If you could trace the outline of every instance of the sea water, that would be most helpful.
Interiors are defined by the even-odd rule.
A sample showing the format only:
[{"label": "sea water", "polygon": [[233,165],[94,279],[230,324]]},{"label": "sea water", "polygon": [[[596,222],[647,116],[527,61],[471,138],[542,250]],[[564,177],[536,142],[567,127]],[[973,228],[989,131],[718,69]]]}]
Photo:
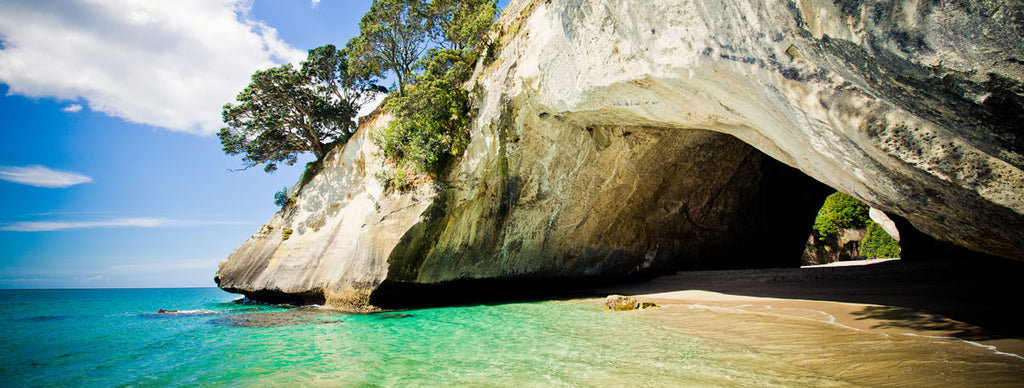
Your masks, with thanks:
[{"label": "sea water", "polygon": [[[545,302],[484,305],[351,315],[317,309],[245,305],[231,302],[238,297],[215,289],[105,289],[97,290],[0,290],[0,385],[13,387],[172,386],[497,386],[518,387],[601,386],[843,386],[847,383],[789,363],[774,355],[731,346],[669,330],[635,316],[602,311],[599,305],[573,302]],[[158,313],[161,308],[178,311]]]}]

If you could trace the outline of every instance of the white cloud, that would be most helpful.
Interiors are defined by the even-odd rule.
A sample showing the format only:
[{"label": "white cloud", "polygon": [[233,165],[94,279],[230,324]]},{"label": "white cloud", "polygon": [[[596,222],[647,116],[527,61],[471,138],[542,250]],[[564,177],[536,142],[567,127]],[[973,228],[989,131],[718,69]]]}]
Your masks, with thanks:
[{"label": "white cloud", "polygon": [[311,0],[311,7],[315,9],[318,5],[320,2],[320,0]]},{"label": "white cloud", "polygon": [[53,170],[43,166],[34,165],[25,167],[0,166],[0,180],[4,180],[8,181],[37,187],[52,188],[64,188],[83,183],[93,182],[93,178],[74,172],[67,171]]},{"label": "white cloud", "polygon": [[60,109],[65,112],[75,113],[79,112],[83,109],[82,105],[78,104],[73,104]]},{"label": "white cloud", "polygon": [[299,62],[305,53],[292,47],[278,37],[276,30],[248,16],[251,2],[243,0],[195,0],[149,1],[120,0],[22,1],[0,0],[0,35],[4,43],[0,53],[0,81],[9,85],[9,92],[36,98],[51,97],[60,100],[85,100],[90,109],[133,122],[193,133],[211,134],[221,127],[220,108],[245,87],[254,71],[286,62]]},{"label": "white cloud", "polygon": [[229,225],[243,225],[248,223],[233,221],[185,220],[178,220],[159,218],[120,218],[111,220],[91,221],[44,221],[12,223],[0,226],[0,231],[27,232],[42,232],[78,229],[114,228],[147,228],[170,227],[183,227]]}]

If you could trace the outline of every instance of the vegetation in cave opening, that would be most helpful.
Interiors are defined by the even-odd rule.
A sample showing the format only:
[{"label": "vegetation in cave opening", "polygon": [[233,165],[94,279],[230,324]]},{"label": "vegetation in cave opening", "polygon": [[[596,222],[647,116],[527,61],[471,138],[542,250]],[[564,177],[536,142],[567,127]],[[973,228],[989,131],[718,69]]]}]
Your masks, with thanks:
[{"label": "vegetation in cave opening", "polygon": [[[815,219],[812,230],[812,234],[805,251],[804,264],[823,264],[835,261],[845,257],[854,258],[858,257],[869,258],[896,258],[900,256],[899,243],[888,234],[882,227],[871,220],[869,216],[870,207],[854,197],[837,191],[826,198]],[[865,230],[863,239],[853,244],[848,243],[840,247],[840,232],[845,229]]]}]

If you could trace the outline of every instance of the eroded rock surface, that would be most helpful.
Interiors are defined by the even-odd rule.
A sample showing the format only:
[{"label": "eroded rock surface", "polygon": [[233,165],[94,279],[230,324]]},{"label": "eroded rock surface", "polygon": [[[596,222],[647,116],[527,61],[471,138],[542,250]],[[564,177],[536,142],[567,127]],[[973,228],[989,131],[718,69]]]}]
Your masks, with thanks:
[{"label": "eroded rock surface", "polygon": [[384,125],[390,117],[376,116],[364,121],[363,128],[344,146],[324,158],[322,171],[301,189],[295,204],[278,213],[254,235],[240,246],[220,265],[215,279],[219,287],[231,292],[241,293],[253,299],[278,303],[329,304],[357,310],[368,308],[365,301],[386,275],[386,259],[403,234],[420,220],[420,216],[434,195],[432,186],[426,185],[407,192],[386,192],[373,177],[382,165],[375,157],[376,149],[367,137],[369,129]]},{"label": "eroded rock surface", "polygon": [[[404,193],[383,193],[372,179],[372,168],[379,168],[364,128],[302,192],[295,207],[278,215],[267,225],[275,230],[251,238],[222,265],[217,275],[222,288],[255,296],[288,295],[324,299],[333,304],[365,305],[377,288],[471,280],[618,278],[668,272],[678,269],[796,265],[815,210],[828,192],[817,181],[846,192],[934,237],[989,254],[1024,260],[1024,31],[1024,4],[1012,1],[957,2],[805,0],[637,1],[515,1],[504,11],[491,53],[479,66],[472,82],[478,113],[467,152],[440,183]],[[280,228],[295,229],[291,238],[282,242]]]},{"label": "eroded rock surface", "polygon": [[[675,129],[702,129],[731,134],[778,160],[889,213],[901,214],[926,233],[982,252],[1024,259],[1024,172],[1024,140],[1021,132],[1024,107],[1024,4],[1012,1],[956,2],[884,1],[669,1],[646,2],[608,1],[517,2],[506,11],[506,28],[517,32],[481,81],[489,95],[494,91],[521,98],[531,110],[551,114],[581,125],[644,126]],[[484,112],[497,101],[487,100]]]}]

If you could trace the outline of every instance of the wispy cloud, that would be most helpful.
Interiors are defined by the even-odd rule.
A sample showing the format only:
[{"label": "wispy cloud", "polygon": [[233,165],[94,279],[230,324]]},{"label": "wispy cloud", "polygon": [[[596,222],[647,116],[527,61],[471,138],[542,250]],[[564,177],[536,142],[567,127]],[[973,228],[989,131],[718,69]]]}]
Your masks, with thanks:
[{"label": "wispy cloud", "polygon": [[43,232],[79,229],[115,228],[145,228],[210,226],[225,225],[244,225],[249,223],[234,221],[202,220],[178,220],[162,218],[119,218],[110,220],[90,221],[53,221],[19,222],[1,225],[0,231],[21,232]]},{"label": "wispy cloud", "polygon": [[315,9],[318,5],[320,2],[320,0],[311,0],[311,7]]},{"label": "wispy cloud", "polygon": [[0,51],[0,82],[8,84],[10,93],[26,96],[84,101],[91,110],[130,121],[189,133],[212,134],[221,127],[220,108],[244,88],[254,71],[287,62],[299,62],[306,54],[278,38],[277,30],[249,16],[252,0],[199,0],[143,1],[112,0],[55,2],[51,1],[4,1],[0,15],[0,36],[4,37]]},{"label": "wispy cloud", "polygon": [[79,104],[73,104],[60,109],[65,112],[75,113],[80,112],[83,108],[83,106]]},{"label": "wispy cloud", "polygon": [[55,170],[43,166],[35,165],[24,167],[0,166],[0,180],[3,180],[37,187],[52,188],[64,188],[83,183],[93,182],[92,178],[75,172]]}]

